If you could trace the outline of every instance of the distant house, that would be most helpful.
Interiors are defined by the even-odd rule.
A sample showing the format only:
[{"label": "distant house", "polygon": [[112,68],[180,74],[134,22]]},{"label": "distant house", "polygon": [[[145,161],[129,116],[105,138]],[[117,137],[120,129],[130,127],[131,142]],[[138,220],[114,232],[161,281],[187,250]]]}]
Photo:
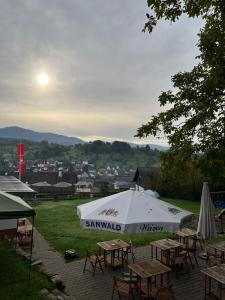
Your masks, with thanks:
[{"label": "distant house", "polygon": [[135,186],[134,185],[132,182],[121,181],[117,181],[115,182],[114,183],[114,189],[117,191],[124,191],[129,189]]},{"label": "distant house", "polygon": [[75,188],[77,193],[92,193],[93,189],[93,184],[92,182],[84,181],[80,181],[75,184]]},{"label": "distant house", "polygon": [[132,177],[128,176],[121,176],[116,178],[118,179],[113,183],[115,191],[124,191],[135,187],[135,183],[132,181]]}]

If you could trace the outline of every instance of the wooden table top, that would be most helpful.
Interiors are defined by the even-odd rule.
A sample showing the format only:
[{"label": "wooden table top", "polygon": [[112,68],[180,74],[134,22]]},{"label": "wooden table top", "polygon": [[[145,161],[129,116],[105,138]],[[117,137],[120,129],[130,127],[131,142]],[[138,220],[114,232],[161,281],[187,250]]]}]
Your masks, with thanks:
[{"label": "wooden table top", "polygon": [[150,245],[154,246],[162,250],[168,250],[176,248],[183,246],[183,244],[174,240],[170,239],[161,239],[163,240],[154,241],[150,243]]},{"label": "wooden table top", "polygon": [[225,264],[221,264],[221,265],[214,266],[206,269],[201,270],[201,272],[209,277],[213,278],[215,280],[220,283],[225,284]]},{"label": "wooden table top", "polygon": [[225,252],[225,242],[223,242],[213,245],[211,245],[210,248],[215,248],[213,249],[218,250],[222,252]]},{"label": "wooden table top", "polygon": [[115,240],[106,241],[102,242],[98,242],[97,245],[103,249],[107,251],[119,250],[120,249],[129,247],[129,244],[123,241],[124,240],[117,239]]},{"label": "wooden table top", "polygon": [[158,275],[166,273],[171,271],[172,270],[168,267],[164,265],[157,260],[142,260],[144,261],[137,262],[134,264],[132,264],[128,265],[128,268],[138,275],[138,276],[142,278],[142,279],[147,278]]},{"label": "wooden table top", "polygon": [[190,237],[195,236],[197,235],[197,231],[187,228],[183,228],[177,232],[176,235],[177,235],[184,238],[186,237]]},{"label": "wooden table top", "polygon": [[27,224],[29,225],[18,226],[17,231],[18,232],[27,232],[32,231],[32,225],[31,224]]}]

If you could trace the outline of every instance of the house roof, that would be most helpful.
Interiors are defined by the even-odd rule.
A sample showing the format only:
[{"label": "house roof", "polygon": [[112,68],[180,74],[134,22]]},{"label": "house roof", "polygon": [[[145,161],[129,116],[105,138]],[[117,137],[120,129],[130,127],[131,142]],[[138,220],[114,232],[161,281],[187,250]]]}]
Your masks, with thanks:
[{"label": "house roof", "polygon": [[61,176],[59,176],[59,172],[25,172],[22,176],[22,181],[24,182],[28,182],[29,184],[33,184],[39,182],[46,182],[50,184],[55,184],[60,181],[62,181],[67,182],[72,184],[76,183],[77,179],[76,174],[73,172],[62,172]]}]

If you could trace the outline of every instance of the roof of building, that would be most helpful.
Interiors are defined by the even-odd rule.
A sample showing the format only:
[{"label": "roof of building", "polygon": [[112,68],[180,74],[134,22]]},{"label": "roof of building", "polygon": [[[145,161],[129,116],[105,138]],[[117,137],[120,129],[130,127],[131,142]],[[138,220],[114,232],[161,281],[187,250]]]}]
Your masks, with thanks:
[{"label": "roof of building", "polygon": [[73,172],[62,172],[60,175],[59,172],[25,172],[22,176],[22,181],[24,182],[28,182],[29,184],[33,184],[39,182],[46,182],[50,184],[55,184],[62,181],[73,184],[77,182],[77,177],[75,173]]}]

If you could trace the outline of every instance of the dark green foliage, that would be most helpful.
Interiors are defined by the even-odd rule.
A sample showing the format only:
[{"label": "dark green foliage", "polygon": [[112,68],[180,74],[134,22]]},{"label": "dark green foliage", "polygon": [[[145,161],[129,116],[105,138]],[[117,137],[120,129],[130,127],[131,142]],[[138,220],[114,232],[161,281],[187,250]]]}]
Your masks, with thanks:
[{"label": "dark green foliage", "polygon": [[167,137],[171,147],[170,152],[163,157],[161,171],[164,177],[170,176],[169,184],[176,178],[179,185],[179,178],[185,179],[182,169],[192,167],[198,177],[208,181],[213,189],[224,189],[225,169],[225,67],[225,1],[217,0],[147,0],[149,8],[154,12],[154,24],[148,21],[145,25],[146,29],[151,32],[159,19],[165,19],[171,22],[175,22],[184,14],[191,18],[198,17],[204,19],[204,24],[198,35],[199,39],[198,46],[200,54],[197,58],[197,65],[189,72],[180,72],[172,77],[172,82],[174,87],[173,91],[162,92],[159,98],[160,105],[167,108],[162,112],[152,117],[148,123],[140,127],[137,132],[137,136],[144,137],[151,135],[159,137],[163,135]]},{"label": "dark green foliage", "polygon": [[153,116],[149,123],[139,128],[137,135],[140,137],[144,137],[150,134],[157,136],[162,133],[167,136],[170,144],[175,150],[184,151],[191,148],[193,152],[200,151],[205,151],[208,149],[217,149],[221,147],[225,148],[225,117],[224,113],[225,107],[225,24],[225,1],[217,0],[213,1],[201,0],[203,1],[190,0],[186,1],[176,0],[148,0],[148,6],[155,12],[155,16],[157,20],[164,18],[170,21],[175,22],[182,14],[186,14],[190,17],[202,17],[205,21],[204,25],[199,34],[199,41],[198,46],[200,51],[199,62],[191,72],[181,72],[171,77],[176,92],[169,91],[163,92],[159,97],[160,106],[169,106],[170,108],[165,111]]}]

